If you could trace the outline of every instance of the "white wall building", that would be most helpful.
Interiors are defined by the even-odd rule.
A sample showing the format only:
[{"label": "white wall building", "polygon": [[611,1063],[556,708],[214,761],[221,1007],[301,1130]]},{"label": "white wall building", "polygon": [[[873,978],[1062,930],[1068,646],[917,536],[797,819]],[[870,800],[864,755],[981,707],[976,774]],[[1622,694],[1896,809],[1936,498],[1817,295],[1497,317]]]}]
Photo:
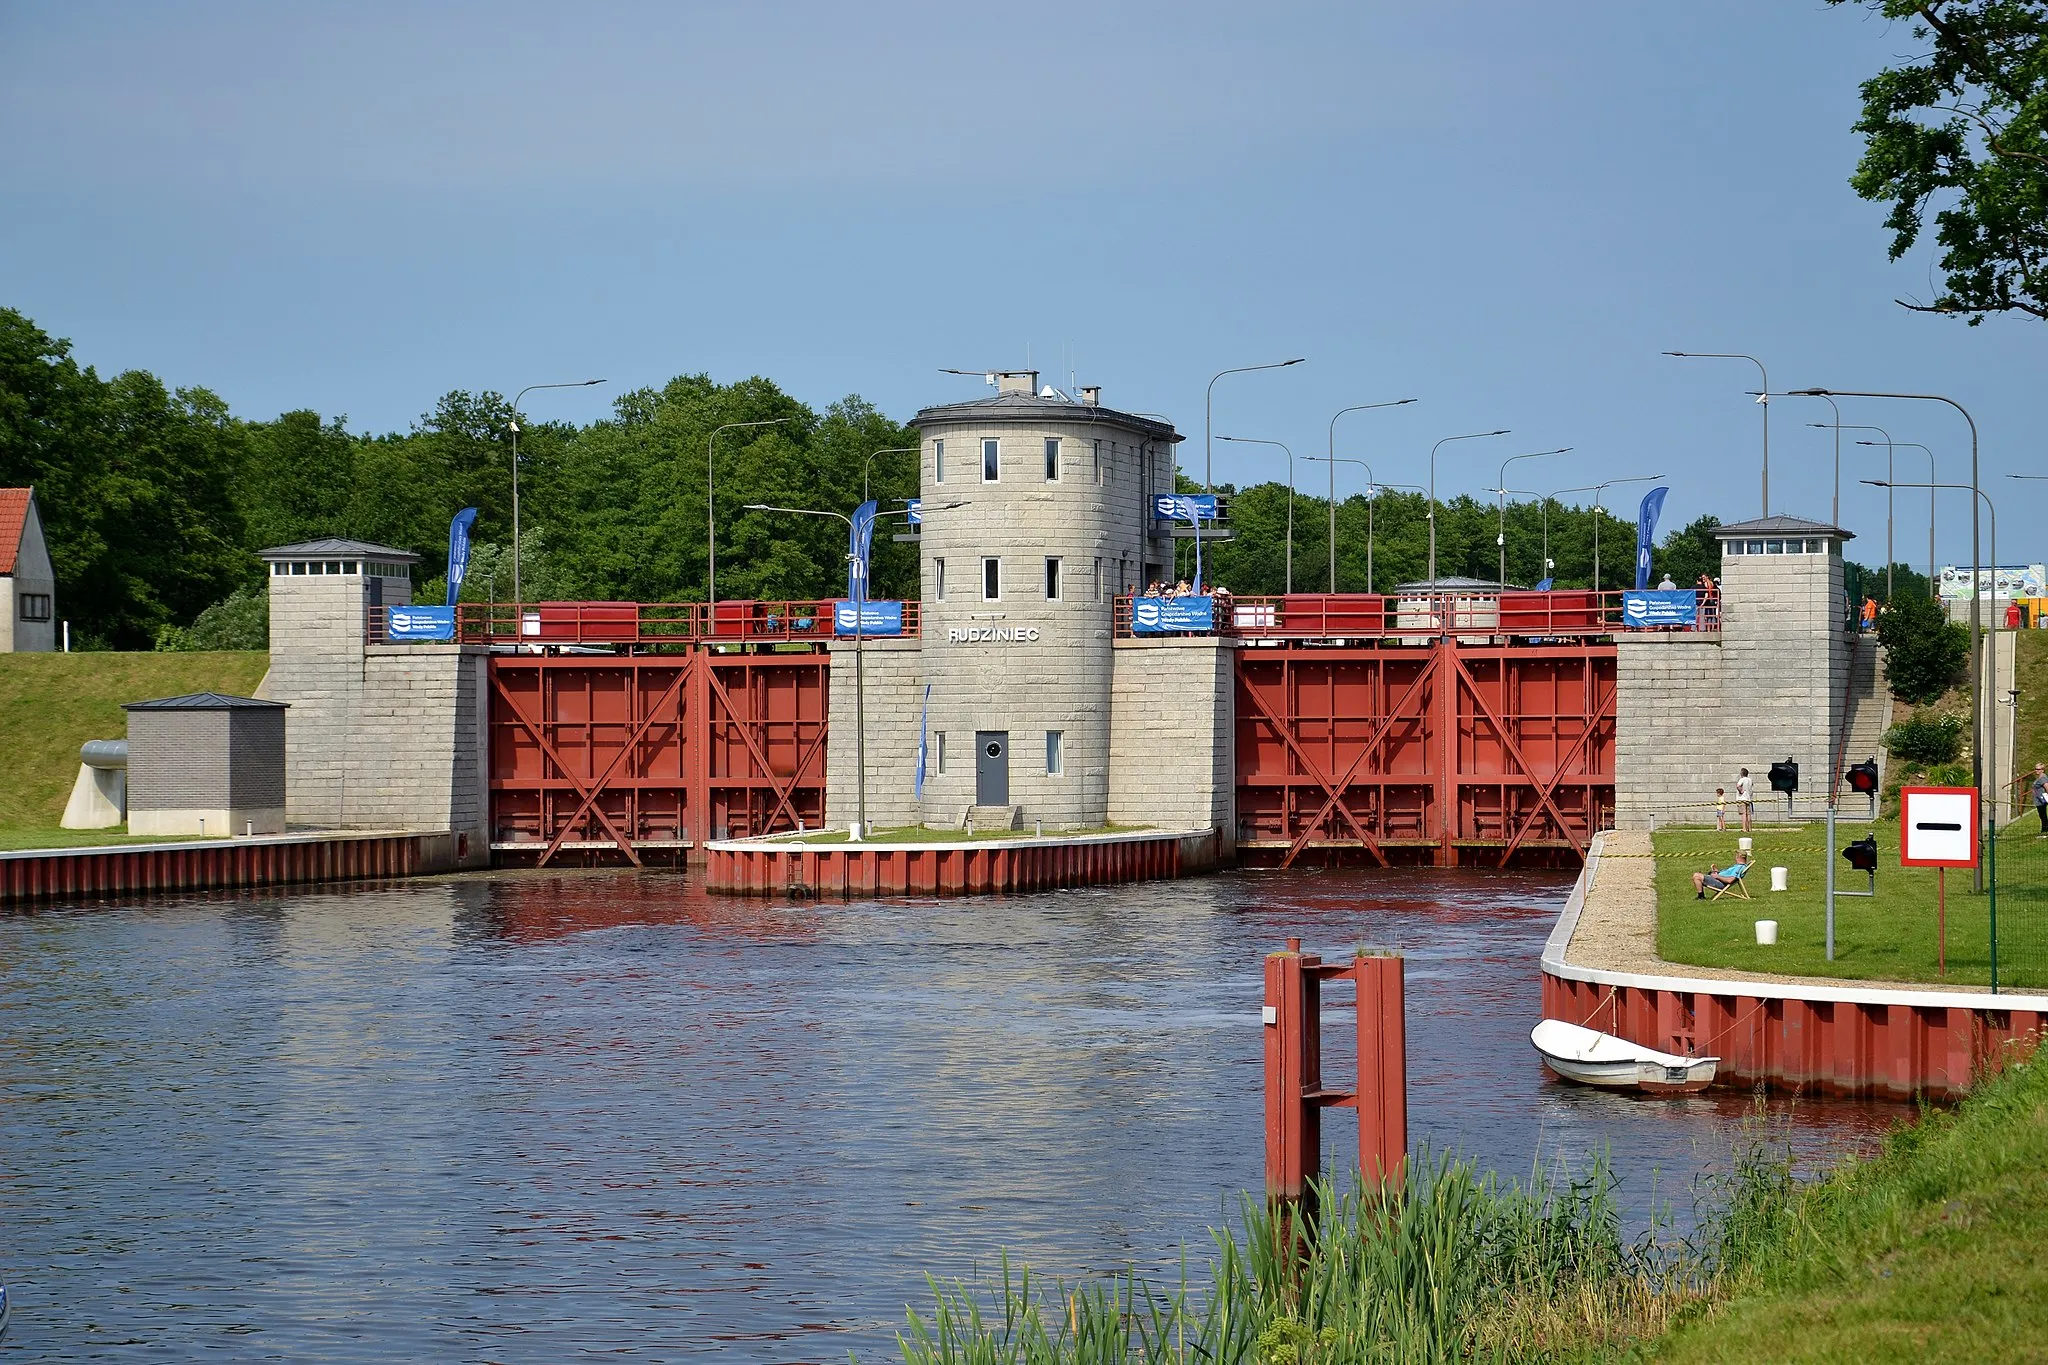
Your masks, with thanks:
[{"label": "white wall building", "polygon": [[57,649],[58,627],[56,618],[54,573],[32,488],[0,488],[0,605],[0,652],[45,652]]}]

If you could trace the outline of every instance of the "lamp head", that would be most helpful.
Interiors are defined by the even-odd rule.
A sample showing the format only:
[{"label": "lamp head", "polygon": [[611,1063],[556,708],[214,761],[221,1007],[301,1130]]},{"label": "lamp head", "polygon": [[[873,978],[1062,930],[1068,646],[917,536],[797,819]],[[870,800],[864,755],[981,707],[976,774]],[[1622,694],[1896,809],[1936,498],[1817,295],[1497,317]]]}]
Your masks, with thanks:
[{"label": "lamp head", "polygon": [[1804,389],[1787,391],[1787,396],[1801,396],[1824,397],[1833,396],[1831,391],[1820,388],[1810,388]]}]

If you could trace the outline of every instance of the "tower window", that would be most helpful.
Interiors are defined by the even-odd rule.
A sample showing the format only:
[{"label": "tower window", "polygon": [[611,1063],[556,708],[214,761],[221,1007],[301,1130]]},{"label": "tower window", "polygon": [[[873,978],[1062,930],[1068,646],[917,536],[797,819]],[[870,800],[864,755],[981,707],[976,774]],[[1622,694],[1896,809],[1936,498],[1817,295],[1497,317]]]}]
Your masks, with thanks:
[{"label": "tower window", "polygon": [[999,481],[1000,473],[999,442],[994,438],[987,438],[982,441],[982,481],[987,482]]},{"label": "tower window", "polygon": [[933,455],[934,483],[943,483],[945,479],[945,444],[942,439],[933,441]]},{"label": "tower window", "polygon": [[945,570],[946,562],[943,557],[936,557],[932,560],[933,570],[933,593],[935,600],[945,601],[946,581]]},{"label": "tower window", "polygon": [[1060,601],[1062,596],[1061,572],[1062,560],[1057,557],[1046,557],[1045,562],[1045,596],[1047,601]]},{"label": "tower window", "polygon": [[1046,771],[1048,776],[1063,776],[1063,731],[1049,730],[1045,734],[1046,756]]},{"label": "tower window", "polygon": [[994,557],[985,557],[982,561],[983,585],[983,600],[988,601],[1000,601],[1001,578],[1000,569],[1001,559]]},{"label": "tower window", "polygon": [[1055,482],[1061,478],[1061,441],[1057,438],[1048,438],[1044,440],[1045,478],[1047,482]]}]

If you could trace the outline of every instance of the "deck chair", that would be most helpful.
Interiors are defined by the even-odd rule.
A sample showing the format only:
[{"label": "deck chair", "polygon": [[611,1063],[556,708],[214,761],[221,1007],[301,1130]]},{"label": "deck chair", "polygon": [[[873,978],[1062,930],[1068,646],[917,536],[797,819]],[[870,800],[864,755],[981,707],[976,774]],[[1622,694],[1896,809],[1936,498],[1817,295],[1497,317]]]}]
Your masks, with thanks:
[{"label": "deck chair", "polygon": [[1754,862],[1736,864],[1713,875],[1727,878],[1723,885],[1714,889],[1710,902],[1717,901],[1724,896],[1746,900],[1753,899],[1745,886],[1747,873],[1755,866]]}]

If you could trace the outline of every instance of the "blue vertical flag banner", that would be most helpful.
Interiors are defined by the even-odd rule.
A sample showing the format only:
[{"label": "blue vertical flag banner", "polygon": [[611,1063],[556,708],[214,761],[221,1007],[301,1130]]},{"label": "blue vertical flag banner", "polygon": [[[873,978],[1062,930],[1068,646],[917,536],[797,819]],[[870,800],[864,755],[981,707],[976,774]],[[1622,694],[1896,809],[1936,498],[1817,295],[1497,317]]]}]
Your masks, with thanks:
[{"label": "blue vertical flag banner", "polygon": [[848,565],[848,598],[857,603],[867,601],[874,528],[879,505],[877,500],[869,500],[858,506],[851,518]]},{"label": "blue vertical flag banner", "polygon": [[914,780],[914,799],[921,802],[927,770],[929,702],[932,684],[927,683],[924,689],[919,738],[917,747]]},{"label": "blue vertical flag banner", "polygon": [[447,585],[446,605],[453,606],[458,602],[470,555],[472,526],[479,512],[475,507],[467,507],[458,512],[451,521],[446,581]]},{"label": "blue vertical flag banner", "polygon": [[1201,550],[1201,520],[1206,500],[1208,514],[1214,518],[1214,498],[1203,499],[1182,495],[1174,497],[1173,502],[1176,515],[1188,521],[1195,532],[1193,539],[1195,564],[1192,591],[1199,596],[1203,592]]},{"label": "blue vertical flag banner", "polygon": [[1639,509],[1638,540],[1636,562],[1635,589],[1639,592],[1649,587],[1655,530],[1668,489],[1661,486],[1646,492]]}]

